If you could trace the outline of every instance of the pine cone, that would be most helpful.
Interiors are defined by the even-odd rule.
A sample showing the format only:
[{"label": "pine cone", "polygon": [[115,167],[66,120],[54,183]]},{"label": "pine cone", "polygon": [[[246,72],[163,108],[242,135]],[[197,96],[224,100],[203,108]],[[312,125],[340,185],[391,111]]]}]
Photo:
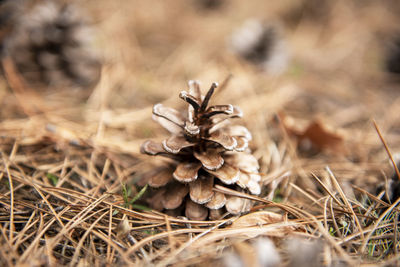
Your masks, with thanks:
[{"label": "pine cone", "polygon": [[251,19],[246,21],[243,25],[234,32],[231,38],[231,47],[234,52],[246,60],[254,64],[259,66],[270,74],[280,74],[286,69],[288,62],[288,52],[284,41],[281,36],[280,30],[277,26],[270,24],[265,24],[257,20]]},{"label": "pine cone", "polygon": [[53,87],[73,86],[80,87],[90,87],[95,85],[99,79],[101,63],[94,53],[91,44],[91,29],[75,5],[49,0],[36,2],[20,0],[15,2],[10,0],[3,5],[0,14],[2,20],[7,22],[8,28],[2,31],[5,35],[2,39],[2,54],[12,59],[18,70],[32,87],[48,86]]},{"label": "pine cone", "polygon": [[160,210],[164,209],[181,211],[185,206],[185,216],[194,220],[205,220],[209,212],[210,218],[218,217],[223,211],[224,206],[230,214],[239,214],[250,209],[250,201],[241,198],[228,196],[213,190],[214,185],[222,183],[236,190],[249,192],[258,195],[261,190],[259,183],[261,177],[259,173],[259,164],[255,157],[250,154],[248,143],[252,138],[250,132],[243,126],[231,125],[229,119],[242,117],[242,111],[237,107],[230,105],[218,105],[208,106],[211,97],[218,85],[214,82],[205,96],[201,95],[199,83],[195,81],[189,81],[189,92],[182,91],[179,96],[189,104],[187,116],[184,116],[174,109],[166,107],[161,104],[156,104],[153,109],[153,119],[159,123],[173,135],[161,143],[148,140],[142,144],[141,152],[150,155],[159,155],[171,159],[168,163],[155,169],[153,173],[147,175],[146,182],[152,187],[157,189],[150,202],[153,208]]},{"label": "pine cone", "polygon": [[204,9],[213,10],[218,9],[223,6],[226,5],[226,1],[224,0],[196,0],[196,4],[200,7]]},{"label": "pine cone", "polygon": [[400,72],[400,35],[398,35],[390,44],[390,45],[387,52],[386,59],[386,70],[391,73],[398,75]]}]

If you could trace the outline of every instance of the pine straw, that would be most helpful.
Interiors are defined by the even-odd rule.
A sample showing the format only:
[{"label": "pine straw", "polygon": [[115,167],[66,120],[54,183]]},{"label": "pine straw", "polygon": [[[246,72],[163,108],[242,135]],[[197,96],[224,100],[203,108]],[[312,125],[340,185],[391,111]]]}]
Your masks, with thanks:
[{"label": "pine straw", "polygon": [[[288,4],[265,4],[272,1],[233,1],[220,13],[201,13],[185,1],[155,5],[149,1],[138,1],[133,5],[122,1],[87,1],[88,8],[95,14],[107,63],[104,68],[101,82],[94,90],[86,104],[69,92],[32,92],[26,84],[21,83],[12,67],[6,68],[7,81],[1,80],[0,165],[0,266],[71,264],[102,266],[106,264],[176,266],[199,265],[220,265],[226,253],[261,236],[271,237],[282,256],[286,254],[284,241],[292,236],[322,241],[324,265],[345,261],[348,265],[371,264],[397,264],[399,259],[398,201],[389,205],[383,193],[376,190],[392,173],[386,152],[370,120],[374,117],[392,153],[400,150],[400,135],[396,130],[399,111],[398,94],[388,89],[398,87],[376,70],[378,63],[364,64],[380,51],[372,33],[384,31],[393,18],[384,6],[372,3],[366,8],[350,8],[346,1],[337,1],[333,8],[333,17],[326,27],[303,18],[287,29],[287,37],[292,49],[294,60],[287,73],[280,77],[269,77],[257,69],[238,60],[225,49],[226,37],[241,20],[251,16],[271,15],[288,20],[289,13],[296,9]],[[182,105],[176,98],[188,79],[199,78],[206,87],[213,81],[221,81],[231,73],[235,75],[214,101],[238,104],[244,111],[244,122],[254,135],[251,147],[262,165],[264,190],[260,197],[240,194],[256,203],[250,213],[239,217],[227,217],[218,221],[190,221],[145,209],[137,204],[147,204],[140,200],[131,205],[126,203],[141,190],[134,185],[144,170],[151,167],[151,158],[138,154],[140,144],[147,138],[162,138],[166,136],[151,120],[151,106],[159,101],[175,107]],[[343,128],[348,153],[337,154],[326,151],[310,154],[300,150],[273,117],[282,110],[300,120],[313,121],[316,114],[337,128]],[[224,187],[215,187],[216,191],[234,194]],[[132,193],[123,192],[123,186],[131,189]],[[386,17],[387,21],[375,17]],[[353,41],[356,34],[358,42]]]},{"label": "pine straw", "polygon": [[[6,122],[0,125],[3,134],[1,144],[2,165],[0,182],[1,186],[1,261],[5,265],[68,263],[103,264],[110,263],[146,265],[151,263],[163,266],[170,264],[178,265],[201,264],[220,258],[224,250],[233,244],[260,236],[267,236],[279,240],[293,234],[314,239],[323,238],[331,250],[332,255],[350,264],[373,261],[382,258],[393,258],[388,256],[397,242],[397,204],[400,200],[390,205],[359,187],[353,187],[369,200],[359,200],[346,197],[337,179],[328,167],[324,171],[328,177],[324,182],[314,175],[315,182],[322,188],[322,192],[303,189],[291,183],[292,190],[299,193],[296,202],[287,201],[279,203],[233,191],[218,185],[214,190],[251,199],[261,203],[252,209],[251,213],[240,218],[235,217],[217,221],[189,221],[182,218],[175,218],[153,211],[142,211],[123,207],[124,201],[120,186],[132,180],[141,161],[134,156],[111,152],[107,148],[95,149],[89,144],[79,145],[50,132],[44,135],[9,137]],[[118,228],[125,217],[131,226],[127,234],[120,235]],[[270,217],[263,217],[263,210],[273,211],[272,215],[283,214],[283,218],[277,221]]]}]

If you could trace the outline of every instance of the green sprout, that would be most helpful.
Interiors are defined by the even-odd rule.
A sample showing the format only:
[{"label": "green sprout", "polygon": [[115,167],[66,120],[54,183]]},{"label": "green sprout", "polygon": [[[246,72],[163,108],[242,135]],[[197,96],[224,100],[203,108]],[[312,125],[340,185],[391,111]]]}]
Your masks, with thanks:
[{"label": "green sprout", "polygon": [[122,187],[122,194],[124,201],[123,207],[125,208],[129,208],[142,210],[144,211],[149,210],[151,209],[147,207],[139,204],[134,204],[135,202],[143,196],[146,191],[148,187],[148,185],[145,185],[136,195],[131,198],[130,198],[132,193],[131,188],[127,188],[125,184],[123,184]]},{"label": "green sprout", "polygon": [[57,185],[59,178],[55,175],[50,173],[46,173],[48,174],[46,175],[49,181],[55,186]]}]

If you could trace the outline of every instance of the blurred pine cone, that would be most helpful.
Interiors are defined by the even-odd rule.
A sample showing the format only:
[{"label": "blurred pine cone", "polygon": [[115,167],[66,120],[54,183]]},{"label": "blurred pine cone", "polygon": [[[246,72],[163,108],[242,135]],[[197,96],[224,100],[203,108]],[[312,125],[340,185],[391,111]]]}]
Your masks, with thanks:
[{"label": "blurred pine cone", "polygon": [[233,52],[250,62],[259,66],[270,74],[279,74],[286,70],[289,56],[286,45],[277,26],[270,24],[265,24],[255,19],[251,19],[246,22],[232,34],[230,44]]},{"label": "blurred pine cone", "polygon": [[226,3],[226,1],[224,0],[195,0],[197,5],[200,7],[204,9],[212,10],[217,9],[225,5]]},{"label": "blurred pine cone", "polygon": [[214,82],[205,96],[201,95],[199,83],[195,81],[189,81],[189,92],[182,91],[179,96],[189,104],[187,117],[177,111],[159,104],[154,105],[152,117],[173,135],[160,143],[149,140],[142,144],[141,152],[150,155],[159,155],[172,159],[168,163],[155,169],[153,173],[148,174],[145,179],[149,186],[157,189],[150,201],[150,205],[155,209],[161,210],[165,209],[178,211],[185,209],[184,215],[189,218],[195,220],[205,220],[209,214],[212,219],[222,215],[224,206],[230,214],[238,214],[250,210],[250,201],[241,198],[229,196],[213,191],[214,185],[222,183],[236,190],[249,192],[256,195],[260,193],[261,189],[259,183],[261,177],[259,173],[259,164],[248,148],[248,143],[251,139],[251,133],[243,126],[231,125],[229,119],[243,117],[240,108],[230,105],[218,105],[208,106],[211,97],[218,85]]},{"label": "blurred pine cone", "polygon": [[19,71],[30,86],[38,88],[42,86],[57,87],[69,86],[82,87],[92,87],[99,81],[101,64],[95,54],[91,45],[91,28],[76,6],[60,1],[53,1],[49,0],[39,1],[9,0],[0,6],[0,20],[2,21],[1,36],[2,57],[10,57]]},{"label": "blurred pine cone", "polygon": [[386,67],[387,71],[396,74],[400,74],[400,36],[397,36],[392,42],[387,52],[386,59]]}]

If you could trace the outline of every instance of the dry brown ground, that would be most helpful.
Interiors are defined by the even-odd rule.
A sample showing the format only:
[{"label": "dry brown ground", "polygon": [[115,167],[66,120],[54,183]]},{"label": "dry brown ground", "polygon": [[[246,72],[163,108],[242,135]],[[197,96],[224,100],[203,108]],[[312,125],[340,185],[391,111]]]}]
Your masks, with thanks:
[{"label": "dry brown ground", "polygon": [[[400,151],[399,120],[400,84],[383,71],[385,48],[396,30],[400,5],[393,1],[309,1],[308,8],[302,9],[302,1],[229,1],[218,10],[201,10],[193,0],[165,1],[88,0],[81,3],[93,17],[98,31],[96,44],[105,61],[101,80],[87,101],[68,91],[31,92],[16,81],[15,75],[0,80],[1,121],[0,126],[0,266],[31,266],[65,264],[103,266],[108,264],[129,265],[221,265],[228,252],[237,253],[245,263],[256,250],[251,245],[258,236],[271,237],[284,261],[291,257],[283,242],[293,236],[320,240],[323,253],[323,263],[328,266],[339,261],[343,264],[397,264],[398,258],[397,202],[392,205],[380,200],[376,188],[392,175],[393,168],[371,120],[375,120],[392,153]],[[192,222],[133,207],[124,207],[123,184],[132,190],[129,199],[138,193],[135,182],[153,159],[139,154],[139,146],[146,138],[160,138],[167,135],[151,118],[151,105],[160,102],[177,107],[184,107],[177,97],[189,79],[198,79],[206,88],[214,81],[221,82],[232,73],[230,83],[213,101],[240,105],[244,112],[243,122],[254,135],[251,147],[263,167],[265,190],[250,214],[218,221]],[[238,58],[227,49],[227,38],[246,18],[260,18],[268,21],[281,23],[291,56],[287,72],[278,76],[272,76]],[[292,117],[296,127],[301,128],[317,119],[339,132],[341,149],[328,145],[320,151],[311,153],[300,149],[276,120],[276,113]],[[117,226],[129,220],[130,232],[126,234]],[[283,180],[276,189],[275,180]],[[275,202],[266,201],[268,194]]]}]

